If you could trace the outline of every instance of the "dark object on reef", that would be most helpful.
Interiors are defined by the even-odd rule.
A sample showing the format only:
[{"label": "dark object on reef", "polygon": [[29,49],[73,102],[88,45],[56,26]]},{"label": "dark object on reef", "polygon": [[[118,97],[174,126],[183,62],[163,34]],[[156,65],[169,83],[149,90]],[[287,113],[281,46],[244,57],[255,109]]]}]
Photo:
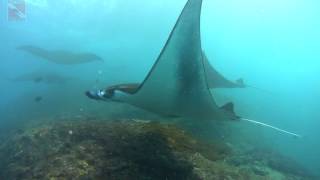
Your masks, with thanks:
[{"label": "dark object on reef", "polygon": [[99,61],[103,62],[103,59],[95,54],[91,53],[76,53],[64,50],[54,50],[50,51],[43,48],[38,47],[30,45],[24,45],[26,46],[21,46],[16,49],[21,50],[22,50],[27,52],[33,55],[57,64],[72,65],[76,64],[80,64],[92,62]]}]

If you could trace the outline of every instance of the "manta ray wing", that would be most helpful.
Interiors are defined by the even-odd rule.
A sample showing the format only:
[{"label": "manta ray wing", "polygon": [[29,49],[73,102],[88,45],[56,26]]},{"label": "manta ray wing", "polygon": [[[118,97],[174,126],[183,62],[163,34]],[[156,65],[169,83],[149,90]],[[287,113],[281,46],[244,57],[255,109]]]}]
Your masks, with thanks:
[{"label": "manta ray wing", "polygon": [[241,78],[235,81],[236,82],[231,81],[226,78],[213,67],[210,63],[205,53],[203,51],[203,61],[205,68],[207,80],[208,85],[210,89],[219,88],[244,88],[248,86],[243,82],[243,81]]},{"label": "manta ray wing", "polygon": [[243,82],[242,79],[240,79],[235,82],[233,82],[227,79],[221,74],[216,70],[213,68],[204,52],[203,51],[203,56],[204,64],[206,71],[207,74],[206,74],[208,82],[209,88],[242,88],[246,87]]},{"label": "manta ray wing", "polygon": [[219,109],[213,100],[207,84],[206,75],[203,60],[200,35],[200,19],[202,0],[189,0],[185,6],[171,33],[167,42],[160,55],[147,76],[143,82],[134,94],[126,94],[123,96],[118,97],[118,100],[155,112],[172,116],[179,116],[198,117],[215,115],[219,114]]}]

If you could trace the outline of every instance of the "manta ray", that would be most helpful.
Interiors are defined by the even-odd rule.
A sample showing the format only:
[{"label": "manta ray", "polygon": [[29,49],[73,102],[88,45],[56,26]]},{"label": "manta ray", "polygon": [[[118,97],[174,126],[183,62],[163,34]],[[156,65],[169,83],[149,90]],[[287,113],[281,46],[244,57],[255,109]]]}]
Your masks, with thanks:
[{"label": "manta ray", "polygon": [[226,79],[211,66],[203,51],[201,46],[200,27],[200,20],[202,0],[188,0],[181,13],[164,47],[151,69],[142,83],[120,84],[108,87],[106,89],[95,91],[87,91],[86,95],[90,98],[97,100],[110,101],[125,103],[144,109],[148,111],[168,117],[177,117],[197,119],[220,120],[242,120],[252,122],[264,126],[270,127],[279,131],[290,134],[294,136],[299,136],[299,135],[285,131],[263,123],[243,118],[237,115],[234,110],[234,104],[230,102],[220,107],[216,103],[210,88],[228,87],[228,88],[245,86],[241,80],[234,83]]},{"label": "manta ray", "polygon": [[70,65],[79,64],[97,61],[102,61],[104,60],[100,57],[92,53],[76,53],[64,50],[54,50],[50,51],[42,48],[30,45],[24,45],[26,46],[21,46],[16,49],[21,50],[22,50],[27,52],[33,55],[57,64],[61,64]]},{"label": "manta ray", "polygon": [[35,71],[34,72],[23,74],[19,76],[12,78],[8,78],[8,80],[15,82],[31,82],[37,83],[56,84],[62,84],[72,79],[71,77],[62,76],[54,72]]},{"label": "manta ray", "polygon": [[231,81],[226,78],[220,73],[215,69],[213,67],[210,63],[207,57],[203,51],[202,58],[203,56],[203,62],[205,69],[205,71],[209,88],[213,89],[216,88],[243,88],[247,87],[242,78],[240,78],[234,82]]}]

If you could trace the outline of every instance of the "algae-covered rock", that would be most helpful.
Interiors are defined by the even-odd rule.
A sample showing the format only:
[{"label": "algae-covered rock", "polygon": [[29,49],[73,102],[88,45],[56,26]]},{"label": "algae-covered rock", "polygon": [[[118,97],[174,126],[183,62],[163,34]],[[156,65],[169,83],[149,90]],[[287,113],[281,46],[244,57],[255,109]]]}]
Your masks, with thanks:
[{"label": "algae-covered rock", "polygon": [[2,161],[0,173],[0,177],[14,179],[199,179],[193,172],[193,164],[187,159],[191,154],[195,152],[203,153],[208,159],[215,160],[225,157],[229,151],[226,147],[209,145],[201,142],[193,138],[182,130],[170,125],[165,125],[158,123],[151,123],[131,121],[112,122],[108,121],[64,121],[62,122],[48,123],[24,130],[24,132],[17,134],[1,145],[0,152]]},{"label": "algae-covered rock", "polygon": [[309,171],[297,162],[291,158],[285,156],[273,150],[260,149],[256,148],[247,153],[247,157],[251,157],[249,158],[254,159],[257,161],[265,163],[266,165],[275,170],[279,171],[288,175],[289,176],[297,176],[309,178],[313,178],[313,177]]},{"label": "algae-covered rock", "polygon": [[14,135],[8,136],[7,140],[0,144],[0,179],[42,179],[46,180],[65,179],[117,179],[144,180],[155,179],[164,180],[168,179],[213,180],[217,179],[232,180],[264,180],[277,179],[281,180],[292,179],[312,179],[304,174],[303,170],[297,173],[295,167],[281,164],[282,160],[288,164],[291,162],[282,157],[262,151],[256,151],[244,153],[236,153],[228,146],[221,142],[213,142],[209,143],[195,138],[190,134],[173,125],[136,120],[116,121],[82,120],[78,119],[46,122],[19,129]]},{"label": "algae-covered rock", "polygon": [[230,156],[226,159],[227,163],[237,168],[249,168],[251,172],[258,176],[267,177],[267,179],[271,179],[298,180],[305,180],[318,179],[313,175],[306,169],[300,165],[294,160],[288,157],[282,155],[278,152],[268,149],[255,148],[241,154]]}]

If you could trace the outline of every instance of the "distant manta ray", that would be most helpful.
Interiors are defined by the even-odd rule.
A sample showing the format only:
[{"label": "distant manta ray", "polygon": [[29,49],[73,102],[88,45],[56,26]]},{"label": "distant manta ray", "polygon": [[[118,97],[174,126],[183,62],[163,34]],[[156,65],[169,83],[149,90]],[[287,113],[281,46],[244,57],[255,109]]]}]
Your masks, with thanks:
[{"label": "distant manta ray", "polygon": [[[188,0],[158,58],[142,83],[122,84],[112,86],[102,90],[94,91],[87,91],[86,94],[89,98],[97,100],[121,102],[126,103],[162,115],[169,117],[177,117],[190,118],[199,120],[203,119],[226,120],[238,120],[250,122],[263,126],[272,128],[284,133],[299,137],[299,135],[259,122],[243,118],[237,115],[234,111],[234,106],[231,102],[219,107],[214,100],[209,87],[231,87],[237,85],[228,81],[211,67],[202,50],[200,35],[200,19],[202,0]],[[237,84],[241,86],[241,81]]]},{"label": "distant manta ray", "polygon": [[38,47],[30,45],[25,45],[27,46],[21,46],[16,49],[21,50],[22,50],[27,52],[33,55],[47,60],[51,62],[53,62],[57,64],[61,64],[70,65],[79,64],[97,61],[102,61],[104,60],[100,57],[92,53],[76,53],[68,51],[62,50],[57,50],[51,51]]},{"label": "distant manta ray", "polygon": [[12,78],[8,78],[8,80],[15,82],[30,82],[39,83],[56,84],[62,84],[72,79],[70,77],[62,76],[56,73],[52,72],[46,72],[36,71],[34,72],[28,73]]}]

